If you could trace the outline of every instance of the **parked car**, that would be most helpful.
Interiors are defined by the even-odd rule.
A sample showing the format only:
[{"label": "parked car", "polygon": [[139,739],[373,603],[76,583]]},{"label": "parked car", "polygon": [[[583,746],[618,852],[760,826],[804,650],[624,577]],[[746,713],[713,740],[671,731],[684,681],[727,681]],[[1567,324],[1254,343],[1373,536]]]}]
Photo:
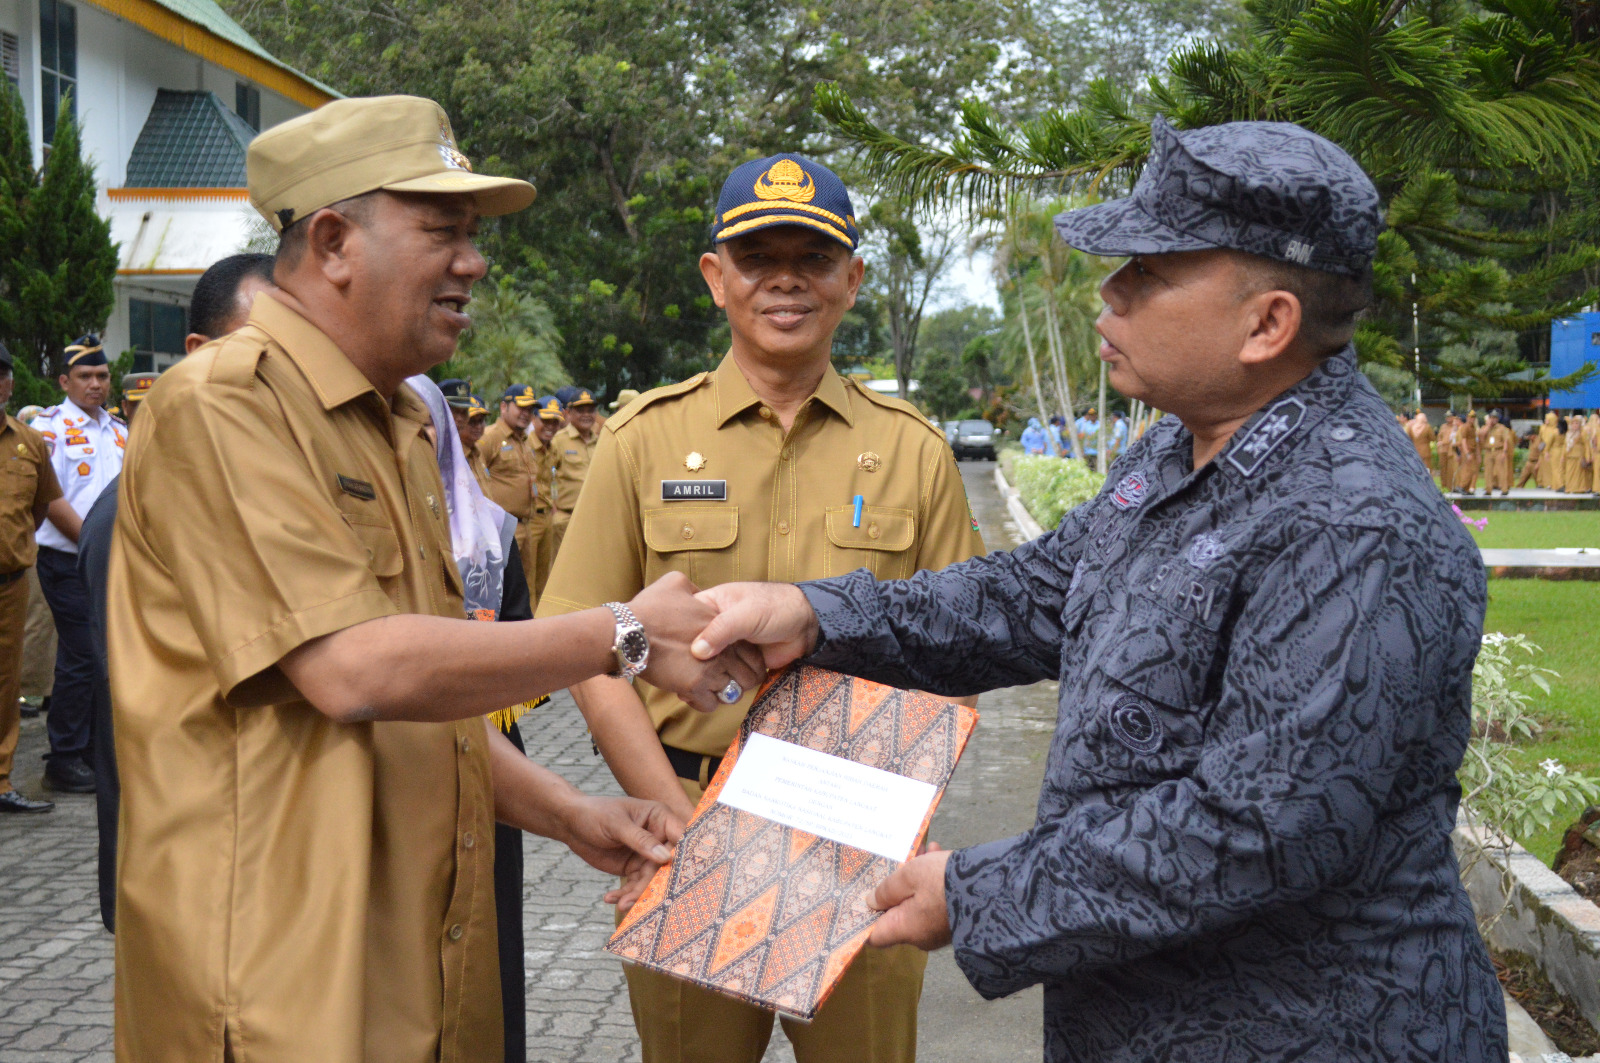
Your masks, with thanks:
[{"label": "parked car", "polygon": [[951,428],[946,432],[957,460],[970,457],[994,459],[996,455],[995,438],[998,430],[986,420],[966,420],[958,422],[951,422]]}]

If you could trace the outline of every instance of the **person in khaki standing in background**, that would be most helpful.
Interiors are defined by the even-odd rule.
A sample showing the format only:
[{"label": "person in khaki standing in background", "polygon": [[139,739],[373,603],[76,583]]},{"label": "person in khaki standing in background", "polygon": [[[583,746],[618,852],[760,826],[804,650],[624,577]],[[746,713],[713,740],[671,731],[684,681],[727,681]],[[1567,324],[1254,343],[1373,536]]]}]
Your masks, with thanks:
[{"label": "person in khaki standing in background", "polygon": [[1558,415],[1553,411],[1548,411],[1539,432],[1542,445],[1542,457],[1537,485],[1547,489],[1561,491],[1564,486],[1564,459],[1563,436]]},{"label": "person in khaki standing in background", "polygon": [[1454,443],[1456,454],[1456,487],[1459,492],[1466,495],[1475,495],[1480,471],[1481,455],[1476,413],[1469,408],[1455,434]]},{"label": "person in khaki standing in background", "polygon": [[1446,492],[1454,491],[1456,483],[1457,454],[1455,445],[1456,435],[1460,428],[1460,418],[1454,410],[1449,410],[1435,437],[1438,456],[1439,487]]},{"label": "person in khaki standing in background", "polygon": [[1434,471],[1433,447],[1436,434],[1423,411],[1419,408],[1412,418],[1402,423],[1402,427],[1406,432],[1425,468],[1429,469],[1430,477]]},{"label": "person in khaki standing in background", "polygon": [[1512,430],[1503,423],[1501,412],[1492,410],[1486,415],[1486,425],[1481,437],[1485,483],[1485,494],[1490,495],[1497,489],[1504,495],[1508,495],[1512,484],[1516,438]]},{"label": "person in khaki standing in background", "polygon": [[1570,494],[1583,494],[1592,492],[1591,478],[1593,465],[1586,433],[1586,420],[1580,411],[1574,409],[1565,420],[1567,425],[1563,439],[1563,490]]},{"label": "person in khaki standing in background", "polygon": [[[539,613],[551,616],[580,609],[671,571],[682,572],[702,588],[744,579],[801,580],[867,568],[879,579],[896,579],[961,561],[983,551],[952,454],[940,433],[910,405],[846,382],[829,363],[834,331],[854,300],[864,272],[851,205],[843,183],[825,167],[798,156],[782,155],[741,165],[722,187],[712,250],[699,260],[712,297],[727,313],[733,344],[717,369],[643,395],[609,418]],[[753,691],[733,685],[719,694],[725,704],[709,714],[658,688],[598,679],[572,688],[602,754],[626,792],[663,801],[685,817],[691,812],[750,707]],[[915,1057],[917,1011],[926,957],[905,947],[861,953],[811,1025],[783,1021],[799,1063],[905,1063]],[[772,1013],[631,965],[625,969],[645,1063],[756,1063],[772,1033]]]},{"label": "person in khaki standing in background", "polygon": [[554,437],[565,427],[566,417],[563,405],[555,395],[545,395],[538,399],[534,408],[535,413],[528,434],[535,461],[535,475],[541,497],[550,501],[536,559],[537,571],[531,584],[533,599],[535,606],[548,581],[555,559],[557,540],[553,530],[555,490],[553,480],[553,467],[555,459]]},{"label": "person in khaki standing in background", "polygon": [[614,669],[700,698],[763,674],[735,652],[708,669],[693,665],[686,645],[711,614],[681,576],[668,576],[629,601],[551,621],[488,624],[468,619],[427,406],[404,381],[450,359],[470,319],[463,311],[488,266],[473,242],[481,218],[528,207],[535,189],[519,179],[474,175],[437,103],[406,96],[337,100],[256,136],[246,153],[250,202],[281,235],[272,290],[256,296],[247,325],[169,368],[142,403],[121,485],[108,579],[107,627],[122,796],[116,910],[115,1037],[121,1063],[236,1060],[251,1063],[502,1063],[501,991],[492,875],[495,822],[559,839],[599,870],[627,877],[612,899],[625,903],[666,859],[679,829],[666,806],[634,799],[588,797],[523,755],[485,715]]},{"label": "person in khaki standing in background", "polygon": [[565,403],[566,427],[557,432],[550,442],[555,511],[552,516],[553,554],[557,558],[573,513],[583,490],[599,431],[597,423],[597,404],[589,388],[574,388],[571,399]]},{"label": "person in khaki standing in background", "polygon": [[1545,447],[1539,426],[1529,430],[1524,439],[1527,449],[1527,455],[1521,472],[1516,479],[1515,487],[1520,489],[1532,478],[1537,486],[1543,483],[1546,473],[1544,467]]},{"label": "person in khaki standing in background", "polygon": [[534,586],[540,542],[548,528],[550,501],[547,494],[541,495],[536,473],[537,462],[527,434],[536,398],[532,385],[513,384],[501,395],[499,419],[486,429],[476,445],[489,477],[488,497],[518,520],[516,540],[529,587]]},{"label": "person in khaki standing in background", "polygon": [[26,577],[38,557],[35,533],[45,519],[50,503],[63,496],[42,437],[3,409],[10,401],[14,385],[12,355],[0,342],[0,813],[45,813],[55,808],[53,802],[29,799],[13,787],[10,777],[20,733],[20,696],[23,647],[31,584]]}]

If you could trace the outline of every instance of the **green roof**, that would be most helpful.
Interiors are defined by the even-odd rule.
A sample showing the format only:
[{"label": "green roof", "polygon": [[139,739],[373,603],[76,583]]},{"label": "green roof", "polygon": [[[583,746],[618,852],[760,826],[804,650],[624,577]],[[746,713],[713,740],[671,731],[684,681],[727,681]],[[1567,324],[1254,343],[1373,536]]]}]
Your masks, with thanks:
[{"label": "green roof", "polygon": [[124,186],[131,188],[246,188],[246,151],[255,131],[211,92],[160,89],[130,156]]},{"label": "green roof", "polygon": [[342,94],[276,58],[234,20],[213,0],[153,0],[160,6],[284,70],[289,71],[337,99]]}]

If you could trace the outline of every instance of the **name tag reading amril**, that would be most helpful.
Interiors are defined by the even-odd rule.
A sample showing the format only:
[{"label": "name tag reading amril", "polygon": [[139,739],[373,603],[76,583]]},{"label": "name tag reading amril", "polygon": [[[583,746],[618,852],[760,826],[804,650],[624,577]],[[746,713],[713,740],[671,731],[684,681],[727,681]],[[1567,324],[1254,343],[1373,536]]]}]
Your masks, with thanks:
[{"label": "name tag reading amril", "polygon": [[707,501],[705,500],[727,501],[727,480],[662,480],[661,485],[661,498],[663,502],[692,500]]}]

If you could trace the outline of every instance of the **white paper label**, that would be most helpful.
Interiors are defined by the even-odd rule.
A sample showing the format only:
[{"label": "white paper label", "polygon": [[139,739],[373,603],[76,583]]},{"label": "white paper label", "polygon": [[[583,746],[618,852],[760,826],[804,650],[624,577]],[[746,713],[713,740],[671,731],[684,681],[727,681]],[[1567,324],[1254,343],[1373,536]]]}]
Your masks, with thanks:
[{"label": "white paper label", "polygon": [[934,785],[759,734],[752,734],[742,749],[719,798],[722,804],[897,861],[905,861],[938,790]]}]

